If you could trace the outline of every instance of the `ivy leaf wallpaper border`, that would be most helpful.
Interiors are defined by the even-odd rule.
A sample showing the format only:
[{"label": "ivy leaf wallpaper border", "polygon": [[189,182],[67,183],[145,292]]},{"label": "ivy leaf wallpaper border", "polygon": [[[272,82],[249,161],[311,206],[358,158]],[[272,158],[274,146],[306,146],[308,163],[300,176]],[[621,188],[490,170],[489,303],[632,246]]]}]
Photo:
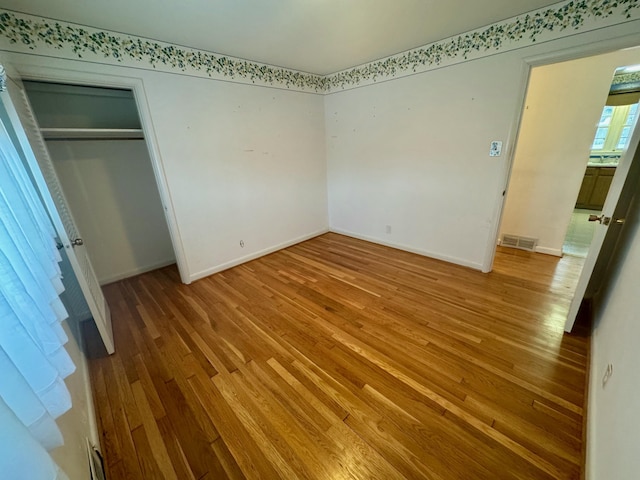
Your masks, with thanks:
[{"label": "ivy leaf wallpaper border", "polygon": [[442,64],[447,61],[468,59],[472,54],[480,54],[505,49],[507,43],[516,43],[526,39],[534,43],[545,33],[560,32],[570,29],[579,30],[584,26],[586,20],[602,20],[617,14],[626,20],[631,18],[633,10],[640,8],[640,0],[573,0],[515,17],[511,19],[427,45],[324,77],[326,89],[330,91],[342,89],[385,78],[390,78],[422,71]]},{"label": "ivy leaf wallpaper border", "polygon": [[618,74],[614,75],[612,82],[612,86],[631,83],[640,83],[640,72],[634,72],[632,73],[626,73]]},{"label": "ivy leaf wallpaper border", "polygon": [[4,10],[0,14],[0,35],[9,40],[10,44],[17,44],[34,51],[42,44],[61,50],[69,49],[79,58],[84,58],[88,53],[121,63],[126,60],[145,62],[154,69],[161,67],[184,72],[190,70],[203,73],[212,78],[239,79],[253,83],[259,82],[268,85],[275,85],[302,90],[320,91],[323,85],[321,76],[296,71],[180,46],[129,35],[110,32],[63,22]]},{"label": "ivy leaf wallpaper border", "polygon": [[152,69],[192,71],[214,78],[226,79],[243,83],[256,83],[303,91],[325,93],[427,70],[445,62],[462,61],[474,56],[502,50],[524,40],[535,43],[542,35],[570,30],[575,31],[584,28],[586,20],[597,21],[617,15],[623,20],[631,19],[633,10],[640,8],[640,0],[570,0],[498,23],[343,71],[325,76],[311,74],[147,39],[4,10],[0,10],[0,35],[12,45],[32,50],[45,46],[63,51],[68,50],[79,59],[92,54],[109,63],[146,62]]}]

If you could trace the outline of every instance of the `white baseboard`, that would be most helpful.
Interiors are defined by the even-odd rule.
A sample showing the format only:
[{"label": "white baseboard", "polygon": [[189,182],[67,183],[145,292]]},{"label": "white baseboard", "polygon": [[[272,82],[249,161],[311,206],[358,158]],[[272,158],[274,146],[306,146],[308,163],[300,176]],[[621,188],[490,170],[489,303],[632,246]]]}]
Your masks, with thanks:
[{"label": "white baseboard", "polygon": [[560,249],[549,248],[540,246],[536,246],[535,248],[535,252],[550,255],[561,257],[562,257],[562,250]]},{"label": "white baseboard", "polygon": [[386,246],[413,253],[454,264],[471,268],[477,270],[482,270],[482,264],[477,262],[471,262],[467,260],[455,257],[444,255],[429,251],[389,241],[382,240],[378,238],[363,235],[337,228],[330,228],[331,232],[340,234],[373,243]]},{"label": "white baseboard", "polygon": [[329,232],[329,228],[323,228],[323,229],[296,238],[261,250],[245,256],[232,260],[193,274],[189,278],[189,283],[233,267],[291,246]]},{"label": "white baseboard", "polygon": [[175,258],[171,258],[149,265],[133,269],[110,276],[110,277],[99,279],[99,282],[101,286],[131,277],[167,266],[176,263]]}]

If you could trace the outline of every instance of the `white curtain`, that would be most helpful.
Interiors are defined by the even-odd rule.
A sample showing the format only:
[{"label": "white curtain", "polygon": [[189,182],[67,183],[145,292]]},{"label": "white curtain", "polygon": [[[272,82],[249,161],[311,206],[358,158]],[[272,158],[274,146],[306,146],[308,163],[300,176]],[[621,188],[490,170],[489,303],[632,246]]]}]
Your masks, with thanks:
[{"label": "white curtain", "polygon": [[71,407],[71,399],[63,380],[76,369],[64,347],[67,339],[60,322],[67,318],[67,313],[59,298],[63,288],[59,266],[61,258],[56,248],[54,229],[5,126],[0,123],[0,477],[15,480],[65,479],[46,451],[63,444],[62,435],[54,420]]}]

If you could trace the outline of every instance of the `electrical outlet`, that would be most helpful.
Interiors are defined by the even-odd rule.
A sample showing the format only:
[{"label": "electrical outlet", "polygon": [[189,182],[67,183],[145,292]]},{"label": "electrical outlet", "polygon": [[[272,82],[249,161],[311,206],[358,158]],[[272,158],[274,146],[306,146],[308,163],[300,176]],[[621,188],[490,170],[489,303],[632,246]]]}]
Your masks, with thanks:
[{"label": "electrical outlet", "polygon": [[242,240],[241,239],[239,243],[241,247],[242,249],[244,246],[244,241]]},{"label": "electrical outlet", "polygon": [[602,379],[602,387],[604,388],[606,384],[609,380],[611,377],[613,373],[613,366],[611,363],[607,365],[605,372]]},{"label": "electrical outlet", "polygon": [[386,225],[385,230],[387,234],[389,234],[392,232],[392,228],[391,225]]}]

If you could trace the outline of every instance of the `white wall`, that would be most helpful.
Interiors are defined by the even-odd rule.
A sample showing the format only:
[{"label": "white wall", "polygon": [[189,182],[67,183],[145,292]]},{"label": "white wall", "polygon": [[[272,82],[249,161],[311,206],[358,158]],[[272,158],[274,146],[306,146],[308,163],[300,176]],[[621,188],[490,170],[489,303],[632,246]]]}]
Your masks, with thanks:
[{"label": "white wall", "polygon": [[168,189],[166,208],[175,214],[177,230],[176,240],[184,253],[188,280],[194,280],[262,254],[325,232],[328,228],[327,208],[324,115],[323,97],[319,95],[217,81],[204,78],[96,64],[88,65],[81,61],[37,57],[3,52],[3,61],[14,65],[22,75],[32,78],[82,83],[88,78],[114,86],[139,81],[143,82],[142,104],[149,110],[151,120],[146,133],[157,148],[155,152]]},{"label": "white wall", "polygon": [[[330,226],[334,230],[380,242],[393,244],[431,256],[480,268],[485,247],[489,239],[497,192],[501,187],[501,173],[505,167],[506,156],[489,158],[490,140],[507,140],[514,100],[518,93],[520,74],[519,68],[504,68],[518,61],[508,54],[467,63],[327,96],[326,109]],[[391,234],[386,233],[386,225],[391,225]]]},{"label": "white wall", "polygon": [[154,175],[144,140],[64,140],[47,141],[47,147],[75,221],[85,243],[92,265],[101,284],[109,283],[175,262],[175,257]]},{"label": "white wall", "polygon": [[532,68],[530,79],[500,231],[500,238],[504,233],[538,239],[538,251],[561,256],[563,243],[586,168],[598,121],[605,103],[615,68],[626,65],[640,63],[640,49],[633,49]]},{"label": "white wall", "polygon": [[[331,229],[377,242],[384,243],[476,268],[488,268],[494,249],[503,190],[506,185],[510,152],[513,148],[526,84],[526,61],[542,63],[555,55],[549,52],[568,50],[616,35],[614,30],[602,30],[534,45],[406,77],[327,95],[325,99],[326,116],[329,211]],[[487,155],[492,140],[503,140],[503,156],[491,158]],[[391,225],[391,234],[386,234],[386,225]]]},{"label": "white wall", "polygon": [[[609,279],[603,302],[596,313],[595,326],[592,338],[589,403],[587,478],[592,480],[609,479],[629,480],[638,478],[640,467],[640,408],[640,377],[637,372],[640,361],[640,349],[638,343],[640,336],[640,298],[638,291],[640,272],[640,195],[636,193],[634,205],[626,219],[625,229],[613,272]],[[613,364],[613,374],[604,388],[601,380],[608,363]]]},{"label": "white wall", "polygon": [[233,265],[262,252],[316,235],[327,230],[326,172],[322,96],[169,75],[157,74],[145,81],[145,88],[172,198],[192,277],[198,278]]}]

